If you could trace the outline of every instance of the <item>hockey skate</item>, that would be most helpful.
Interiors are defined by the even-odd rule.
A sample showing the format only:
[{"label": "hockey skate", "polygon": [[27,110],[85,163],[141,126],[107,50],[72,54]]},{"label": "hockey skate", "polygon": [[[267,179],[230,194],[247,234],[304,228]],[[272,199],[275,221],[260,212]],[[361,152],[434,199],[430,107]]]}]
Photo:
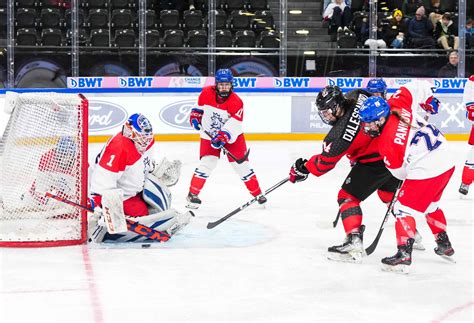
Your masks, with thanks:
[{"label": "hockey skate", "polygon": [[435,253],[440,256],[444,259],[455,263],[455,259],[451,256],[454,254],[454,249],[453,249],[448,237],[447,233],[444,231],[438,234],[437,233],[436,240],[437,246],[434,250]]},{"label": "hockey skate", "polygon": [[361,263],[364,255],[365,257],[365,251],[363,247],[363,233],[365,229],[365,225],[361,225],[358,232],[354,232],[347,235],[342,245],[334,246],[328,248],[328,252],[327,259],[332,260],[346,262]]},{"label": "hockey skate", "polygon": [[460,193],[465,196],[467,196],[467,195],[469,191],[469,185],[461,183],[459,190],[459,194]]},{"label": "hockey skate", "polygon": [[194,194],[190,192],[189,193],[186,199],[187,203],[186,208],[193,209],[197,209],[199,208],[201,204],[201,200],[198,196],[197,194]]},{"label": "hockey skate", "polygon": [[267,201],[267,198],[262,194],[261,194],[257,196],[257,200],[258,204],[264,206]]},{"label": "hockey skate", "polygon": [[397,247],[398,249],[397,253],[393,256],[384,258],[381,260],[382,264],[382,270],[387,271],[405,274],[409,274],[409,265],[411,265],[412,260],[411,256],[414,242],[414,238],[408,238],[406,245],[401,245]]},{"label": "hockey skate", "polygon": [[426,250],[426,249],[422,242],[423,239],[421,235],[417,230],[415,233],[413,248],[415,250]]},{"label": "hockey skate", "polygon": [[100,208],[95,208],[94,213],[90,214],[88,221],[88,231],[89,237],[88,242],[91,243],[100,243],[103,241],[104,237],[107,232],[105,221],[103,217],[102,212]]}]

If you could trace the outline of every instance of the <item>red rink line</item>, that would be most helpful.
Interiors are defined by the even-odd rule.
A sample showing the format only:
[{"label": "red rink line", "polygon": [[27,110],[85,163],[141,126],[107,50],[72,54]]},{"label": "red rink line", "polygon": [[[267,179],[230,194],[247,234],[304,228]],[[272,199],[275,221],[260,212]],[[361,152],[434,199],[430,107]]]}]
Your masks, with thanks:
[{"label": "red rink line", "polygon": [[92,309],[95,323],[102,323],[104,322],[101,302],[98,293],[93,270],[92,265],[90,261],[89,252],[87,245],[82,245],[82,255],[88,286],[89,296],[90,302]]},{"label": "red rink line", "polygon": [[433,323],[439,323],[445,320],[451,316],[459,312],[461,312],[470,307],[474,307],[474,301],[472,301],[470,302],[453,308],[449,310],[438,318],[431,321]]}]

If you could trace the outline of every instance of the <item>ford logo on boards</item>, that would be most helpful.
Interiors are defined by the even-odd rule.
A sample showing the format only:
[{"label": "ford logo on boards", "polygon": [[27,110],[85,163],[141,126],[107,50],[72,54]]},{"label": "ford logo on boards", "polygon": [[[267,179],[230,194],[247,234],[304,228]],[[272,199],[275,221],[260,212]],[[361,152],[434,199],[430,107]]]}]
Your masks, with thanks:
[{"label": "ford logo on boards", "polygon": [[181,129],[190,130],[193,128],[189,125],[189,118],[192,108],[196,105],[196,100],[184,100],[169,104],[163,107],[160,112],[159,117],[161,121],[170,126]]},{"label": "ford logo on boards", "polygon": [[127,119],[127,112],[124,108],[117,104],[105,101],[93,100],[89,100],[89,132],[96,132],[110,129],[123,124]]}]

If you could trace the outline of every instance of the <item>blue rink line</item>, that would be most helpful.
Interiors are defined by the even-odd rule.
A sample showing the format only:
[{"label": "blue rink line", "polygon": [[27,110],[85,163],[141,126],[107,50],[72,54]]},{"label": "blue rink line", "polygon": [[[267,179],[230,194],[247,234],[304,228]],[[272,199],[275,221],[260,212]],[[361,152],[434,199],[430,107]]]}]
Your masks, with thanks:
[{"label": "blue rink line", "polygon": [[[0,95],[10,91],[21,93],[38,92],[74,93],[95,93],[99,94],[120,93],[197,93],[201,92],[202,88],[85,88],[81,89],[73,88],[52,88],[48,89],[42,88],[23,89],[15,88],[13,89],[0,89]],[[244,93],[318,93],[322,88],[288,88],[284,89],[278,88],[234,88],[235,92]],[[435,93],[441,93],[462,94],[464,89],[437,89]],[[343,92],[347,92],[359,88],[342,88]],[[387,91],[392,94],[398,89],[392,88]]]}]

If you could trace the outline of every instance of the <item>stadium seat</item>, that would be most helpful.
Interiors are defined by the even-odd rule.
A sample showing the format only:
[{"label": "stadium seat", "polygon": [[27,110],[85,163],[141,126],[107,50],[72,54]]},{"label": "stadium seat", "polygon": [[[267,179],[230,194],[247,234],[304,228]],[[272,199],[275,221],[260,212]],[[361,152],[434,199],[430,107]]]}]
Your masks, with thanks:
[{"label": "stadium seat", "polygon": [[269,10],[269,6],[268,5],[267,0],[249,0],[248,6],[249,10],[253,11],[264,10]]},{"label": "stadium seat", "polygon": [[35,9],[29,8],[20,8],[16,10],[15,21],[16,26],[21,27],[35,27],[36,25],[37,14]]},{"label": "stadium seat", "polygon": [[130,29],[123,29],[115,31],[114,44],[117,47],[134,47],[136,44],[136,36],[134,31]]},{"label": "stadium seat", "polygon": [[244,30],[242,31],[238,31],[236,32],[235,41],[235,46],[238,47],[255,47],[256,45],[256,37],[254,32],[250,30]]},{"label": "stadium seat", "polygon": [[[16,0],[15,3],[16,8],[27,8],[36,7],[38,4],[36,0]],[[8,0],[4,0],[5,4],[4,8],[5,6],[6,8],[7,1]]]},{"label": "stadium seat", "polygon": [[130,3],[129,0],[110,0],[111,7],[114,8],[119,8],[124,9],[130,7]]},{"label": "stadium seat", "polygon": [[232,31],[241,30],[245,30],[250,29],[250,21],[253,14],[243,10],[233,10],[230,16],[230,24],[229,26]]},{"label": "stadium seat", "polygon": [[262,10],[264,11],[259,11],[255,12],[255,16],[253,18],[252,25],[252,29],[257,32],[261,32],[261,31],[270,29],[274,30],[275,28],[274,22],[273,15],[270,11],[266,10]]},{"label": "stadium seat", "polygon": [[221,9],[217,9],[215,13],[215,20],[216,30],[219,29],[226,29],[228,28],[227,21],[227,15],[225,11]]},{"label": "stadium seat", "polygon": [[265,30],[261,32],[259,40],[259,46],[263,48],[279,48],[280,46],[280,40],[276,32],[268,30]]},{"label": "stadium seat", "polygon": [[61,14],[59,9],[57,8],[43,8],[45,9],[41,9],[40,16],[40,26],[43,27],[49,28],[54,27],[59,27],[62,19],[61,18]]},{"label": "stadium seat", "polygon": [[63,0],[38,0],[38,1],[37,5],[43,8],[58,8],[63,6]]},{"label": "stadium seat", "polygon": [[225,4],[225,9],[228,11],[238,10],[242,10],[245,9],[246,0],[227,0]]},{"label": "stadium seat", "polygon": [[107,27],[108,25],[108,10],[106,9],[90,9],[89,12],[87,19],[87,26],[94,29],[94,28],[98,28],[98,29]]},{"label": "stadium seat", "polygon": [[34,28],[21,28],[17,30],[16,37],[16,45],[21,46],[36,46],[38,38],[36,29]]},{"label": "stadium seat", "polygon": [[160,34],[158,30],[147,30],[146,33],[146,44],[147,48],[150,47],[159,47],[160,43]]},{"label": "stadium seat", "polygon": [[[65,12],[64,22],[66,27],[69,28],[71,28],[71,21],[72,14],[71,9],[67,9]],[[85,14],[83,9],[79,7],[78,12],[79,27],[81,27],[85,26]]]},{"label": "stadium seat", "polygon": [[165,48],[166,47],[183,47],[184,43],[184,32],[181,30],[166,30],[164,34],[164,39],[163,39]]},{"label": "stadium seat", "polygon": [[61,30],[57,28],[44,28],[41,33],[41,45],[44,46],[62,46],[63,42],[63,37],[61,33]]},{"label": "stadium seat", "polygon": [[154,29],[158,27],[158,18],[155,10],[151,9],[147,9],[146,12],[146,25],[147,29]]},{"label": "stadium seat", "polygon": [[204,30],[192,30],[188,32],[187,45],[190,47],[207,47],[208,43],[208,36],[206,31]]},{"label": "stadium seat", "polygon": [[176,10],[161,10],[160,13],[160,27],[163,29],[172,29],[179,28],[179,12]]},{"label": "stadium seat", "polygon": [[90,35],[90,46],[99,47],[106,47],[110,46],[110,38],[109,31],[106,29],[92,29]]},{"label": "stadium seat", "polygon": [[[79,28],[78,38],[79,36],[78,42],[80,46],[83,46],[87,44],[88,42],[89,37],[86,31],[86,30],[81,28],[80,30]],[[66,42],[67,46],[71,46],[72,42],[72,30],[70,29],[66,31]]]},{"label": "stadium seat", "polygon": [[201,10],[185,10],[183,14],[184,26],[182,26],[188,30],[196,29],[199,29],[203,27],[203,16]]},{"label": "stadium seat", "polygon": [[7,25],[7,12],[5,8],[0,8],[0,30],[5,30]]},{"label": "stadium seat", "polygon": [[216,47],[232,47],[233,43],[233,37],[231,31],[227,30],[216,30]]},{"label": "stadium seat", "polygon": [[87,0],[87,7],[92,8],[100,8],[102,9],[108,7],[108,0]]},{"label": "stadium seat", "polygon": [[125,29],[133,26],[135,19],[130,9],[114,9],[112,10],[111,19],[111,27],[117,29]]}]

